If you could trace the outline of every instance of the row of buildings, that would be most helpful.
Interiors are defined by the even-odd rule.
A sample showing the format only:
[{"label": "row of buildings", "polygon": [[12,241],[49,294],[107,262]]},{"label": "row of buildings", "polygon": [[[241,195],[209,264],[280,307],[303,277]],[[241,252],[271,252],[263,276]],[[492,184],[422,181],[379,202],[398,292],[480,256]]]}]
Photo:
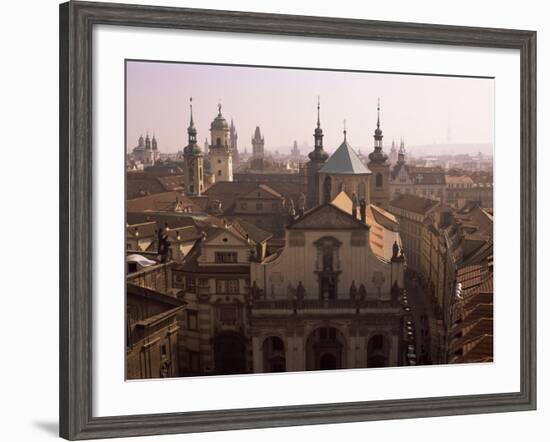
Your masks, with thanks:
[{"label": "row of buildings", "polygon": [[[493,317],[492,283],[493,279],[493,215],[491,210],[481,207],[477,202],[469,202],[457,208],[437,201],[411,195],[401,195],[390,202],[389,211],[395,215],[398,222],[409,271],[414,273],[433,312],[431,353],[442,362],[483,362],[492,359]],[[477,345],[490,344],[481,350]],[[467,338],[473,341],[480,339],[474,346]]]}]

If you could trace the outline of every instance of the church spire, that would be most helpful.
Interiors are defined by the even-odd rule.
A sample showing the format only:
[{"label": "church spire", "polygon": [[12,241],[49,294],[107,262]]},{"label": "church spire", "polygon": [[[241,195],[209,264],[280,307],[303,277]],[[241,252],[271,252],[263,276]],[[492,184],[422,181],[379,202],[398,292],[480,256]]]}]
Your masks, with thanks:
[{"label": "church spire", "polygon": [[347,133],[346,120],[343,120],[343,128],[344,142],[348,141],[347,140]]},{"label": "church spire", "polygon": [[328,154],[324,151],[323,146],[323,133],[320,122],[320,97],[318,97],[317,104],[317,123],[316,127],[314,131],[314,150],[308,154],[308,156],[312,162],[323,163],[328,159]]},{"label": "church spire", "polygon": [[317,109],[317,128],[320,128],[320,96],[318,96]]},{"label": "church spire", "polygon": [[193,110],[192,97],[190,97],[190,127],[193,127],[194,125],[193,114]]},{"label": "church spire", "polygon": [[405,162],[405,157],[406,153],[404,140],[402,137],[400,141],[400,146],[398,154],[398,163],[400,164],[404,164]]},{"label": "church spire", "polygon": [[184,152],[185,155],[197,155],[201,154],[201,150],[197,143],[197,132],[196,128],[194,124],[193,114],[193,110],[192,97],[190,97],[189,102],[190,113],[189,126],[187,130],[188,134],[188,145],[185,147]]},{"label": "church spire", "polygon": [[374,163],[384,164],[388,158],[386,154],[383,152],[382,141],[383,137],[383,133],[381,129],[380,118],[380,98],[378,98],[377,109],[377,119],[376,128],[374,132],[374,150],[369,155],[369,160]]},{"label": "church spire", "polygon": [[377,129],[380,129],[380,99],[378,96],[377,113]]}]

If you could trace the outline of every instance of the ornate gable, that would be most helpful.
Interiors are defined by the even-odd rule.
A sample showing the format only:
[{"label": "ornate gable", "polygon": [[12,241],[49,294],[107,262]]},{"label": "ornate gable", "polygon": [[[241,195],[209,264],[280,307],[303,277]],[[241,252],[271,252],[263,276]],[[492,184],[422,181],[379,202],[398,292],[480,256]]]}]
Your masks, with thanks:
[{"label": "ornate gable", "polygon": [[368,229],[368,226],[355,219],[350,215],[335,207],[329,204],[329,205],[318,206],[318,207],[308,212],[301,218],[288,226],[288,230],[361,230]]}]

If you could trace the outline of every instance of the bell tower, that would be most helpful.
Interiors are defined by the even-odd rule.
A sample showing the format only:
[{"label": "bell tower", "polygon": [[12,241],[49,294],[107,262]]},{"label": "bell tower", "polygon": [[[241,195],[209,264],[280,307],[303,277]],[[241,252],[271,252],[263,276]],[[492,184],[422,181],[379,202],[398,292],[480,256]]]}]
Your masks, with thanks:
[{"label": "bell tower", "polygon": [[317,110],[317,124],[314,133],[314,150],[308,154],[310,160],[306,164],[307,192],[307,208],[309,209],[318,205],[319,205],[319,171],[324,165],[328,159],[328,155],[323,148],[323,132],[320,123],[320,100],[318,97]]},{"label": "bell tower", "polygon": [[378,99],[377,112],[377,125],[374,134],[374,149],[369,155],[369,160],[368,167],[372,172],[370,189],[371,203],[383,208],[388,206],[390,199],[390,185],[389,181],[390,175],[390,165],[388,161],[388,157],[383,150],[383,133],[380,127],[380,99]]},{"label": "bell tower", "polygon": [[215,181],[233,181],[232,153],[230,127],[226,120],[222,114],[221,102],[218,106],[218,114],[212,122],[210,127],[211,139],[211,143],[209,147],[209,158],[211,171],[215,176]]},{"label": "bell tower", "polygon": [[193,117],[192,98],[190,98],[190,122],[187,130],[188,136],[188,144],[184,149],[184,178],[186,189],[186,195],[200,196],[204,189],[203,168],[203,153],[200,147],[197,143],[197,131],[195,127]]}]

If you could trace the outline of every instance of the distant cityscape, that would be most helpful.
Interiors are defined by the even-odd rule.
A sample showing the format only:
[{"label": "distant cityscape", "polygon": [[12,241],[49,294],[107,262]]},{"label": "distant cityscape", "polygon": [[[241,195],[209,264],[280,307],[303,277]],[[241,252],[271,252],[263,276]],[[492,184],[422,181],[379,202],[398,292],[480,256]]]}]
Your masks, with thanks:
[{"label": "distant cityscape", "polygon": [[162,134],[136,134],[135,145],[127,152],[126,173],[127,205],[126,374],[128,379],[467,363],[493,362],[493,144],[437,144],[408,146],[404,137],[385,137],[383,98],[372,104],[377,110],[368,130],[349,132],[343,122],[339,146],[325,146],[320,97],[309,129],[311,141],[295,141],[288,146],[273,146],[258,124],[252,133],[238,133],[239,121],[226,117],[223,103],[213,103],[209,133],[198,134],[193,98],[189,97],[187,113],[176,117],[188,126],[185,147],[176,152],[163,152]]}]

